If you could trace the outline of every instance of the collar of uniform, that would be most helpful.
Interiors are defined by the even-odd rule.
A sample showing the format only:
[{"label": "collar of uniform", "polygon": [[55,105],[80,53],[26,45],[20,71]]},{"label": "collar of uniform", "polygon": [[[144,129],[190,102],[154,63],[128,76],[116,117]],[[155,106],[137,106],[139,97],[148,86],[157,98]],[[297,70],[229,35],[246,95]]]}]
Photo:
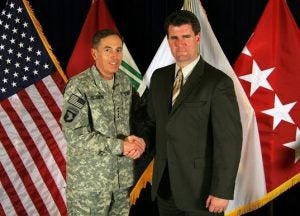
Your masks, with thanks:
[{"label": "collar of uniform", "polygon": [[[200,59],[200,54],[196,59],[186,66],[182,68],[181,69],[183,74],[183,84],[184,84],[191,73],[196,65]],[[176,73],[180,68],[176,63],[175,71],[175,75],[176,77]]]},{"label": "collar of uniform", "polygon": [[91,72],[94,78],[96,85],[100,87],[101,89],[105,90],[110,89],[110,88],[106,82],[100,74],[100,72],[99,71],[95,65],[94,64],[91,68]]}]

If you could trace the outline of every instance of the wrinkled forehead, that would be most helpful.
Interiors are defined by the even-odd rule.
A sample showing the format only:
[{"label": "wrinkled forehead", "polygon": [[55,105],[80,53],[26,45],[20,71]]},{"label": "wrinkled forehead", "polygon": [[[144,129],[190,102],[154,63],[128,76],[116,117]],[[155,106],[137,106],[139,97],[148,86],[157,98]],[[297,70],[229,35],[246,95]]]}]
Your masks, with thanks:
[{"label": "wrinkled forehead", "polygon": [[110,35],[105,37],[104,37],[100,39],[97,47],[112,47],[110,48],[122,47],[123,45],[123,43],[121,39],[118,35]]},{"label": "wrinkled forehead", "polygon": [[183,34],[196,35],[194,31],[193,30],[192,25],[188,24],[183,24],[179,25],[169,25],[167,30],[168,32],[168,36],[175,34]]}]

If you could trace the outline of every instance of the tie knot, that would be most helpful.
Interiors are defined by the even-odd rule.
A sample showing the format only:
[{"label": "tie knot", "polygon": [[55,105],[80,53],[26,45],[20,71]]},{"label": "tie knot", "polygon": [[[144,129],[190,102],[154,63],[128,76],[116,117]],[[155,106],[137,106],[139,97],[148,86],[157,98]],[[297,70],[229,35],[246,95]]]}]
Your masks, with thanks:
[{"label": "tie knot", "polygon": [[181,86],[182,88],[183,80],[183,74],[181,69],[179,69],[176,74],[176,77],[173,85],[172,100],[172,105],[174,104],[177,97],[179,94]]},{"label": "tie knot", "polygon": [[177,71],[176,75],[176,79],[177,77],[182,78],[183,76],[182,69],[181,68]]},{"label": "tie knot", "polygon": [[176,75],[174,85],[178,85],[176,86],[181,87],[183,83],[183,74],[181,68],[177,71]]}]

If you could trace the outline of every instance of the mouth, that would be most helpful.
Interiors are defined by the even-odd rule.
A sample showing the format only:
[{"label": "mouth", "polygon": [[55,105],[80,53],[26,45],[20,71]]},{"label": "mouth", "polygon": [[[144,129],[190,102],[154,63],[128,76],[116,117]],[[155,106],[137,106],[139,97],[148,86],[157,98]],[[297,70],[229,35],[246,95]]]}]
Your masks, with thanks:
[{"label": "mouth", "polygon": [[177,53],[182,54],[188,53],[185,51],[187,50],[177,50]]},{"label": "mouth", "polygon": [[114,67],[119,65],[119,62],[111,62],[109,63],[111,66],[115,66]]}]

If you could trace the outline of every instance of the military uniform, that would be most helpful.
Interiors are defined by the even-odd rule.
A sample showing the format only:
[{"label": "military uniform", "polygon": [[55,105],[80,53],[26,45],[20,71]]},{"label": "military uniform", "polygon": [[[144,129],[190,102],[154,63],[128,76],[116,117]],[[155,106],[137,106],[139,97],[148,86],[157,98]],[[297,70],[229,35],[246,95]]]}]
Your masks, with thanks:
[{"label": "military uniform", "polygon": [[[67,149],[67,195],[69,215],[128,215],[129,209],[128,197],[129,189],[134,184],[134,163],[133,159],[122,155],[122,139],[130,134],[130,115],[132,100],[132,88],[130,82],[123,72],[116,72],[114,78],[114,85],[112,89],[100,75],[96,67],[93,66],[76,76],[70,79],[66,87],[64,95],[64,103],[61,121],[64,134],[68,144]],[[112,199],[114,204],[110,203]]]}]

